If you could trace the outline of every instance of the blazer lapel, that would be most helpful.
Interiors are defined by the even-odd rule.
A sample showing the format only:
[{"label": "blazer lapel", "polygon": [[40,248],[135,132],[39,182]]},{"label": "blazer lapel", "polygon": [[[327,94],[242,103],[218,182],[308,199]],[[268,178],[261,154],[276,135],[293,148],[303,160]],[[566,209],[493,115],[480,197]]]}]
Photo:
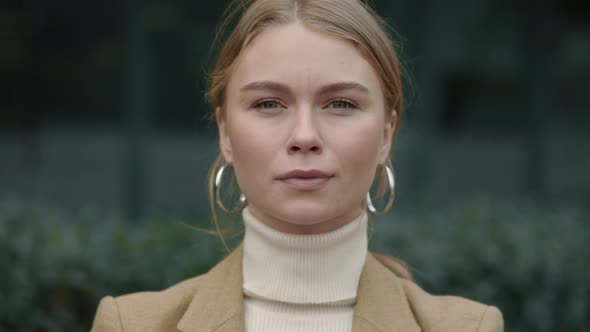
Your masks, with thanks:
[{"label": "blazer lapel", "polygon": [[367,257],[359,283],[357,302],[354,309],[353,328],[353,332],[417,332],[421,331],[415,319],[399,278],[380,263],[369,253]]},{"label": "blazer lapel", "polygon": [[243,248],[241,244],[227,257],[205,275],[202,285],[198,287],[194,296],[188,308],[176,327],[181,331],[186,332],[208,332],[212,331],[221,332],[244,332],[245,328],[243,307],[242,274],[242,264]]},{"label": "blazer lapel", "polygon": [[[226,258],[205,275],[202,285],[198,288],[192,300],[177,326],[181,332],[245,332],[245,323],[244,318],[242,266],[243,249],[241,245]],[[381,264],[369,252],[359,282],[357,302],[354,308],[353,332],[417,332],[421,331],[414,317],[399,278]]]}]

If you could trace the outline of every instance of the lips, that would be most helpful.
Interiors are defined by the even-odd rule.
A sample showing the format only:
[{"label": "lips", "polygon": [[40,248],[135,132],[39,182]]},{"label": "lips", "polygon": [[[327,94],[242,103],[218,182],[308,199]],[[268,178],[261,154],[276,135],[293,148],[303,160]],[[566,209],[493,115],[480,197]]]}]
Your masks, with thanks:
[{"label": "lips", "polygon": [[319,170],[293,170],[277,178],[289,187],[296,190],[301,191],[312,191],[316,190],[320,188],[333,177],[333,175]]}]

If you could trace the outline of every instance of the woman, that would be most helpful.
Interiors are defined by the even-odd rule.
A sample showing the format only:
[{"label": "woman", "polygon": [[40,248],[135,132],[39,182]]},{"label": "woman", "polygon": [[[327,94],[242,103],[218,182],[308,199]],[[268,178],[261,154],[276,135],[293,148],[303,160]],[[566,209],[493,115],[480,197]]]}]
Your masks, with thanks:
[{"label": "woman", "polygon": [[[359,0],[254,0],[239,3],[233,7],[242,13],[223,48],[210,78],[209,99],[215,107],[214,117],[219,129],[220,154],[211,172],[211,201],[226,209],[219,195],[225,189],[223,172],[232,168],[241,194],[239,209],[245,226],[244,242],[208,273],[180,283],[160,292],[145,292],[117,297],[106,297],[100,302],[92,331],[503,331],[502,317],[498,309],[460,298],[431,296],[414,284],[398,263],[367,253],[367,209],[378,214],[368,193],[374,180],[379,183],[378,198],[390,189],[385,210],[391,206],[394,185],[390,159],[391,145],[403,108],[400,66],[383,22]],[[235,15],[230,13],[225,25]]]}]

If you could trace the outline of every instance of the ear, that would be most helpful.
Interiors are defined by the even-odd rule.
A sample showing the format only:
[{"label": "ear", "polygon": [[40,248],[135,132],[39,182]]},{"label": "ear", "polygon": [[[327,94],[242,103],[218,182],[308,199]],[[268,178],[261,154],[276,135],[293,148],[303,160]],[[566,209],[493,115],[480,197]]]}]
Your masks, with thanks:
[{"label": "ear", "polygon": [[385,164],[389,156],[391,148],[394,135],[396,130],[397,120],[397,116],[398,112],[394,109],[391,113],[389,120],[385,124],[383,132],[383,143],[381,147],[379,159],[380,164]]},{"label": "ear", "polygon": [[226,121],[222,115],[222,109],[218,106],[215,111],[215,115],[219,133],[219,141],[220,149],[226,163],[233,163],[233,157],[230,137],[229,137],[227,129],[227,125]]}]

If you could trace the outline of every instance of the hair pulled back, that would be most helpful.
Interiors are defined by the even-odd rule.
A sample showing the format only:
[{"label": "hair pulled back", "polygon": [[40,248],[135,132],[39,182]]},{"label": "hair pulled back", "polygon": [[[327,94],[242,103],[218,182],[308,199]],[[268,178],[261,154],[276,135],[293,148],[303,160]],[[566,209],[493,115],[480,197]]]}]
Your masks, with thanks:
[{"label": "hair pulled back", "polygon": [[[213,68],[209,76],[206,96],[212,107],[211,120],[218,122],[217,116],[225,117],[226,88],[235,63],[241,52],[245,48],[264,30],[280,25],[299,23],[309,28],[351,41],[376,72],[380,80],[385,100],[385,121],[395,113],[397,125],[404,110],[401,67],[388,26],[367,3],[359,0],[235,0],[227,7],[222,24],[216,35],[216,41],[227,34]],[[216,229],[224,246],[228,248],[218,221],[215,203],[215,173],[225,162],[220,152],[209,171],[209,185],[210,205]],[[378,179],[377,198],[383,197],[387,184],[385,172],[376,172]],[[232,177],[230,188],[237,188],[236,179]],[[404,277],[409,275],[405,269],[399,268]],[[215,110],[218,106],[221,110],[220,114],[216,114]],[[241,206],[235,206],[237,213],[241,210]],[[391,161],[388,157],[387,165],[391,167]],[[377,258],[383,261],[383,256]]]}]

